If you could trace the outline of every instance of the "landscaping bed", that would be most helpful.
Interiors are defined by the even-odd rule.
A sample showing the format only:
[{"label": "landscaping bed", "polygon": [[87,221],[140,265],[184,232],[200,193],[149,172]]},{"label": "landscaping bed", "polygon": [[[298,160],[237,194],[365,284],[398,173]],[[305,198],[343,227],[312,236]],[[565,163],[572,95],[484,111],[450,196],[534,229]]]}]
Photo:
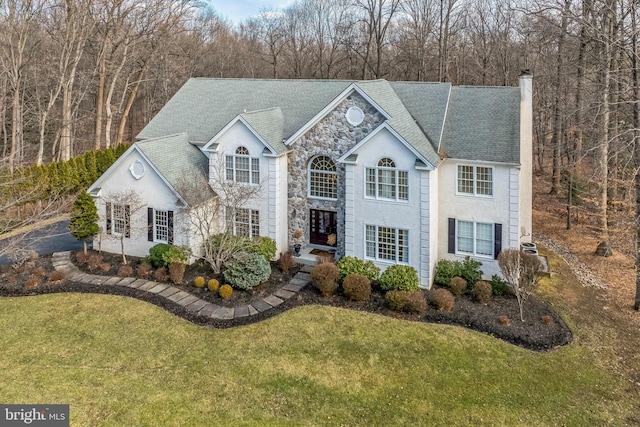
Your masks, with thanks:
[{"label": "landscaping bed", "polygon": [[[197,315],[162,297],[132,288],[90,285],[66,281],[50,283],[47,279],[53,272],[50,257],[40,257],[29,261],[17,268],[5,266],[0,272],[0,295],[8,296],[33,295],[56,292],[85,292],[122,295],[144,300],[197,324],[206,325],[222,328],[233,327],[260,321],[301,305],[326,305],[373,313],[410,321],[429,322],[462,326],[487,334],[522,347],[538,351],[548,350],[571,342],[572,334],[566,325],[550,306],[532,295],[525,303],[525,322],[521,321],[516,299],[512,295],[494,296],[489,304],[480,304],[468,293],[455,299],[454,307],[449,311],[441,311],[430,305],[424,314],[401,313],[388,308],[383,292],[374,283],[369,300],[360,302],[350,300],[339,293],[331,297],[324,297],[314,288],[309,285],[296,295],[276,307],[253,316],[223,321]],[[216,293],[192,286],[196,277],[201,276],[208,280],[214,277],[224,284],[223,278],[214,276],[205,264],[195,263],[186,268],[183,285],[178,286],[204,300],[229,307],[244,305],[274,293],[288,282],[299,269],[299,265],[285,273],[281,271],[277,263],[272,263],[272,273],[269,280],[249,291],[235,290],[230,298],[222,299]],[[99,254],[100,260],[92,269],[85,263],[76,263],[77,268],[92,274],[116,276],[122,260],[120,256],[105,253]],[[141,260],[133,257],[127,257],[135,273]],[[427,301],[431,301],[433,292],[439,287],[434,286],[432,290],[422,290]],[[147,272],[145,279],[154,280],[153,272]],[[42,277],[37,285],[34,277]],[[76,254],[72,254],[72,260],[76,260]]]}]

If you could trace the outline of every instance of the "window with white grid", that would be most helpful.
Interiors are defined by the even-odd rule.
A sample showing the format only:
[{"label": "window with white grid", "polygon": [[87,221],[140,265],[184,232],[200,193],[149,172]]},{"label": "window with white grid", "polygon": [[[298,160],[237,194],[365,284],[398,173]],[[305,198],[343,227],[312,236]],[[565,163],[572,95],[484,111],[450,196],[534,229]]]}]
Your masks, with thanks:
[{"label": "window with white grid", "polygon": [[260,235],[259,216],[259,211],[250,209],[240,208],[235,208],[227,207],[226,210],[227,223],[228,231],[235,235],[248,237],[252,238]]},{"label": "window with white grid", "polygon": [[457,193],[462,194],[485,196],[493,196],[493,167],[485,167],[465,165],[457,165]]},{"label": "window with white grid", "polygon": [[326,199],[337,199],[337,169],[335,163],[328,156],[317,156],[309,163],[309,196]]},{"label": "window with white grid", "polygon": [[366,257],[382,261],[401,262],[408,262],[409,256],[408,230],[380,226],[366,225],[365,230],[365,247]]},{"label": "window with white grid", "polygon": [[392,160],[388,158],[383,158],[377,164],[377,168],[366,168],[365,173],[365,178],[366,196],[382,199],[395,200],[408,200],[409,187],[408,176],[408,171],[398,170]]},{"label": "window with white grid", "polygon": [[236,149],[234,155],[225,155],[226,180],[242,183],[259,184],[260,179],[259,168],[259,159],[250,157],[248,149],[241,146]]},{"label": "window with white grid", "polygon": [[169,237],[168,211],[154,210],[154,241],[164,243],[168,243]]},{"label": "window with white grid", "polygon": [[478,223],[470,221],[462,221],[458,220],[456,230],[457,252],[473,255],[489,256],[493,256],[494,248],[494,225],[489,223]]},{"label": "window with white grid", "polygon": [[125,205],[119,204],[113,204],[113,232],[119,234],[125,233],[126,224],[127,222]]}]

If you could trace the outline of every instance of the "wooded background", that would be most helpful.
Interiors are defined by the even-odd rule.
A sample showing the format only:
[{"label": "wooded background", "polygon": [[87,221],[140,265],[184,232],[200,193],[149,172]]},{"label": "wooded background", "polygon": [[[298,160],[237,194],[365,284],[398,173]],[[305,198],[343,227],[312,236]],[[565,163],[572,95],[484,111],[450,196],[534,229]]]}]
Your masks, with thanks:
[{"label": "wooded background", "polygon": [[603,236],[608,235],[608,214],[614,209],[635,209],[634,180],[640,160],[640,149],[635,149],[640,123],[638,108],[638,0],[503,0],[300,0],[284,11],[268,11],[240,23],[226,22],[205,4],[187,0],[0,0],[0,119],[2,170],[10,176],[16,168],[56,161],[64,161],[89,150],[100,150],[130,141],[189,77],[328,79],[376,79],[450,82],[456,85],[516,85],[521,69],[530,69],[534,76],[534,170],[550,173],[549,191],[560,194],[572,185],[574,197],[586,199]]}]

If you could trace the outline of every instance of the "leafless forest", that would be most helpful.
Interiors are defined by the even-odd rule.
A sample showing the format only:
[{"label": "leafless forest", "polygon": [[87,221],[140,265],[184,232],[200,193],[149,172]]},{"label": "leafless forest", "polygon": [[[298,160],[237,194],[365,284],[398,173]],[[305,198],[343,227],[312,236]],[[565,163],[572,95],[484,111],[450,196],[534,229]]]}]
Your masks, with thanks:
[{"label": "leafless forest", "polygon": [[634,216],[640,181],[636,172],[640,163],[640,146],[635,143],[640,129],[638,67],[638,0],[300,0],[285,11],[267,11],[242,23],[226,22],[202,2],[183,0],[0,0],[0,118],[2,137],[2,176],[10,176],[16,168],[68,159],[87,150],[97,150],[130,140],[189,77],[308,79],[377,79],[451,82],[456,85],[515,85],[522,69],[530,69],[534,76],[535,95],[534,169],[550,174],[549,192],[573,196],[570,204],[588,203],[590,215],[604,239],[611,232],[613,211]]}]

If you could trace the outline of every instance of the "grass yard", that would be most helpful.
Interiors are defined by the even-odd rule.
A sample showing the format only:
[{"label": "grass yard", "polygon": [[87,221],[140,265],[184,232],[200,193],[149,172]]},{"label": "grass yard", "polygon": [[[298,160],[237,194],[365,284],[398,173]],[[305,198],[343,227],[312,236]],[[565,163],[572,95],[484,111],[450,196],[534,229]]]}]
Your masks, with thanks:
[{"label": "grass yard", "polygon": [[71,407],[71,426],[208,426],[221,425],[290,426],[493,425],[624,425],[639,402],[629,400],[623,380],[605,371],[608,359],[594,364],[594,353],[586,346],[574,344],[546,353],[535,353],[459,327],[408,322],[360,312],[321,306],[303,306],[261,323],[227,330],[213,330],[193,325],[149,304],[124,297],[83,294],[58,294],[33,297],[0,298],[0,365],[2,372],[0,403],[68,403]]}]

